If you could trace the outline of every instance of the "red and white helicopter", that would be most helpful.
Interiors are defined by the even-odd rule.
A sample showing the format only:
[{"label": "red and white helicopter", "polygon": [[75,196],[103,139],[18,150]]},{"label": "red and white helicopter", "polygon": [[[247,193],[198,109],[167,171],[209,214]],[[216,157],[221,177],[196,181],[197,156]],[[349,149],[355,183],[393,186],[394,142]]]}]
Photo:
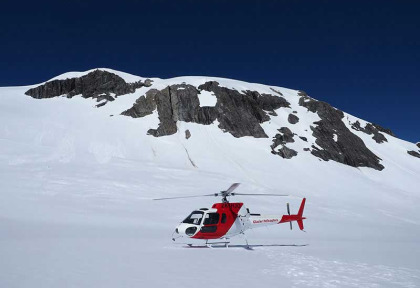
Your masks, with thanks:
[{"label": "red and white helicopter", "polygon": [[[189,198],[207,196],[222,196],[222,203],[215,203],[211,209],[203,208],[194,211],[183,221],[176,227],[172,240],[174,241],[179,238],[184,237],[191,239],[199,239],[206,240],[206,246],[210,246],[214,244],[224,244],[228,247],[230,237],[243,234],[248,248],[248,242],[244,234],[246,230],[260,227],[289,222],[292,230],[292,222],[296,221],[301,231],[304,229],[303,220],[306,219],[303,214],[306,198],[303,198],[297,214],[291,215],[290,212],[289,203],[287,203],[287,209],[288,215],[271,215],[251,214],[248,209],[241,203],[230,203],[227,199],[227,197],[238,195],[265,196],[287,196],[289,195],[269,194],[256,194],[232,193],[241,183],[234,183],[227,190],[216,193],[203,195],[174,197],[153,199],[154,200],[163,200]],[[223,239],[226,241],[208,243],[208,240]],[[194,244],[187,243],[190,247]]]}]

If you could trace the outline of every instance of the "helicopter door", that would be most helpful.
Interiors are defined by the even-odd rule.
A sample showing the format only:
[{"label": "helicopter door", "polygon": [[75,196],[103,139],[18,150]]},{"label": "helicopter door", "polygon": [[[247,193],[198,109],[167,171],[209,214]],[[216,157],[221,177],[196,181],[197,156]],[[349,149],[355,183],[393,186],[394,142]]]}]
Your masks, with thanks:
[{"label": "helicopter door", "polygon": [[217,225],[219,222],[220,215],[217,213],[210,212],[205,215],[203,223],[203,226],[200,231],[203,233],[215,233],[217,230]]}]

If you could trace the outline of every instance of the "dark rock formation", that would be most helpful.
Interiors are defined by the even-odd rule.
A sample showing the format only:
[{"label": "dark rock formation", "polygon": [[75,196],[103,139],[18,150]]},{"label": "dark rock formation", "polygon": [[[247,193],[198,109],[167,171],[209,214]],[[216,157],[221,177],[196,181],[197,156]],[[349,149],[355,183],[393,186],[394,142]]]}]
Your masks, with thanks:
[{"label": "dark rock formation", "polygon": [[216,120],[217,113],[214,107],[200,107],[198,95],[201,92],[191,85],[182,84],[178,85],[174,85],[170,86],[170,96],[173,112],[173,117],[174,121],[194,122],[199,124],[208,125],[212,123]]},{"label": "dark rock formation", "polygon": [[[230,133],[235,137],[252,136],[258,138],[268,137],[260,125],[260,123],[270,120],[270,116],[266,113],[274,112],[274,110],[283,107],[289,107],[289,103],[284,98],[267,94],[260,94],[255,91],[244,91],[241,93],[236,90],[220,87],[217,82],[211,81],[199,86],[198,89],[191,85],[184,84],[172,85],[161,91],[153,90],[149,91],[146,95],[139,98],[130,109],[126,110],[122,114],[136,118],[150,114],[157,106],[160,122],[158,129],[150,129],[148,133],[157,137],[159,136],[170,135],[176,132],[176,121],[192,122],[205,125],[209,125],[217,119],[222,130]],[[214,93],[217,99],[216,107],[200,107],[198,96],[201,90],[209,91]]]},{"label": "dark rock formation", "polygon": [[306,92],[301,90],[298,90],[298,94],[297,92],[298,96],[306,96],[304,97],[308,96]]},{"label": "dark rock formation", "polygon": [[367,123],[364,128],[362,128],[359,121],[356,121],[356,122],[352,124],[352,129],[359,131],[361,131],[369,135],[373,135],[372,139],[373,139],[378,143],[388,142],[387,141],[387,140],[383,134],[379,132],[379,131],[375,125],[370,123]]},{"label": "dark rock formation", "polygon": [[420,149],[420,142],[416,143],[417,147],[419,147]]},{"label": "dark rock formation", "polygon": [[273,149],[272,153],[280,156],[285,159],[290,159],[295,156],[297,155],[297,153],[296,151],[285,146],[282,147],[282,148],[277,151],[274,151]]},{"label": "dark rock formation", "polygon": [[268,94],[259,94],[259,93],[255,91],[251,91],[247,90],[249,91],[243,91],[245,94],[251,97],[255,100],[258,106],[263,110],[273,113],[276,115],[278,115],[273,111],[282,107],[289,107],[290,105],[283,97],[275,96]]},{"label": "dark rock formation", "polygon": [[186,131],[185,129],[185,138],[188,140],[191,136],[191,132],[187,129]]},{"label": "dark rock formation", "polygon": [[146,95],[138,98],[132,107],[121,114],[135,118],[143,117],[152,113],[156,108],[158,113],[160,121],[158,129],[149,129],[148,134],[158,137],[162,136],[171,135],[177,132],[176,123],[178,121],[191,122],[207,125],[213,123],[216,118],[216,111],[214,107],[199,107],[198,91],[193,85],[180,84],[178,85],[172,85],[160,91],[155,89],[149,90]]},{"label": "dark rock formation", "polygon": [[273,143],[271,146],[272,149],[275,149],[277,146],[286,144],[287,143],[291,143],[295,142],[293,138],[294,136],[294,135],[290,129],[286,127],[283,127],[277,130],[281,133],[276,134],[273,139]]},{"label": "dark rock formation", "polygon": [[[295,142],[293,138],[294,136],[293,132],[288,128],[287,127],[283,127],[277,130],[281,133],[276,134],[274,138],[273,139],[273,144],[271,145],[272,153],[281,156],[282,158],[289,159],[297,155],[296,151],[285,146],[285,144]],[[281,145],[283,147],[278,150],[276,152],[276,148]]]},{"label": "dark rock formation", "polygon": [[160,121],[159,125],[157,129],[149,129],[147,133],[156,137],[175,134],[177,131],[176,123],[174,119],[171,100],[170,93],[170,86],[160,91],[157,91],[154,97]]},{"label": "dark rock formation", "polygon": [[[354,167],[370,167],[379,170],[385,169],[380,163],[381,159],[368,149],[360,138],[349,130],[343,122],[344,113],[334,108],[327,103],[315,100],[307,96],[302,96],[299,101],[299,105],[306,107],[310,112],[317,113],[321,120],[314,123],[317,126],[311,126],[312,134],[316,139],[316,144],[322,149],[312,146],[312,154],[326,161],[333,160]],[[335,133],[338,137],[337,141],[334,140]]]},{"label": "dark rock formation", "polygon": [[[261,124],[270,120],[272,115],[277,116],[276,110],[285,107],[290,108],[290,103],[282,97],[282,93],[272,88],[273,95],[248,90],[244,91],[222,87],[215,81],[209,81],[197,87],[185,83],[172,85],[161,90],[151,89],[136,100],[133,106],[120,114],[135,118],[144,117],[157,112],[159,120],[158,126],[148,130],[147,133],[156,137],[171,135],[177,132],[177,122],[180,121],[208,125],[218,121],[220,129],[236,137],[250,136],[257,138],[268,138]],[[348,129],[343,122],[344,113],[323,102],[312,99],[303,91],[298,91],[300,105],[317,114],[322,119],[310,127],[316,140],[312,148],[304,148],[303,151],[309,151],[315,156],[326,161],[331,160],[355,167],[369,167],[379,170],[384,168],[380,163],[380,158],[367,148],[362,140],[350,130],[354,129],[370,135],[378,144],[388,141],[383,133],[394,135],[391,130],[369,123],[363,128],[358,121],[352,124],[352,129]],[[143,86],[150,87],[152,79],[133,83],[126,83],[124,79],[115,74],[104,71],[96,70],[81,77],[62,80],[54,80],[27,91],[26,94],[37,99],[57,97],[64,95],[70,98],[76,95],[81,95],[85,98],[95,98],[98,102],[96,107],[100,107],[120,96],[130,93]],[[272,140],[271,152],[284,158],[289,159],[297,155],[296,151],[287,147],[288,143],[293,143],[295,134],[288,127],[282,127]],[[217,100],[215,107],[206,106],[200,107],[199,95],[205,91],[212,92]],[[299,122],[296,110],[288,115],[288,123],[295,124]],[[419,153],[415,151],[407,151],[411,156],[420,157]],[[189,139],[191,135],[190,130],[185,130],[185,138]],[[305,137],[299,136],[304,142],[309,140]],[[420,149],[420,143],[416,144]]]},{"label": "dark rock formation", "polygon": [[107,102],[108,101],[105,101],[100,103],[94,106],[96,106],[96,108],[98,108],[104,106]]},{"label": "dark rock formation", "polygon": [[288,122],[292,124],[295,124],[299,122],[299,117],[297,117],[297,116],[293,114],[289,114],[288,118]]},{"label": "dark rock formation", "polygon": [[144,82],[127,83],[120,77],[115,74],[106,71],[96,70],[81,77],[62,80],[55,80],[47,82],[44,84],[28,90],[25,94],[37,99],[50,98],[65,95],[70,98],[80,94],[85,98],[98,98],[98,102],[102,100],[101,96],[110,101],[115,100],[110,96],[111,92],[117,96],[132,93],[138,88],[151,85],[151,80],[148,79]]},{"label": "dark rock formation", "polygon": [[147,91],[145,95],[137,99],[133,106],[129,109],[121,113],[121,114],[126,116],[130,116],[134,118],[144,117],[144,116],[152,114],[155,109],[156,109],[156,105],[155,96],[159,91],[155,89],[150,89],[152,90]]},{"label": "dark rock formation", "polygon": [[396,137],[396,136],[390,129],[386,128],[383,127],[377,124],[373,123],[372,124],[378,131],[389,134],[390,135]]},{"label": "dark rock formation", "polygon": [[181,84],[179,85],[174,85],[170,86],[170,100],[171,106],[173,113],[173,120],[176,121],[193,122],[197,122],[197,112],[200,107],[200,103],[198,97],[199,91],[192,85]]},{"label": "dark rock formation", "polygon": [[283,95],[280,91],[276,90],[275,89],[270,87],[270,91],[271,90],[281,96],[283,96]]},{"label": "dark rock formation", "polygon": [[211,81],[197,87],[199,90],[203,90],[213,92],[217,98],[217,103],[215,107],[217,111],[217,119],[220,123],[219,126],[223,131],[231,133],[235,137],[252,136],[256,138],[264,138],[268,137],[260,125],[260,123],[270,120],[270,118],[265,111],[269,111],[270,112],[281,107],[289,107],[289,103],[284,98],[267,94],[262,94],[262,95],[255,91],[244,91],[245,95],[235,90],[219,86],[219,82]]},{"label": "dark rock formation", "polygon": [[420,158],[420,153],[419,153],[415,151],[408,151],[406,152],[412,156],[419,158]]}]

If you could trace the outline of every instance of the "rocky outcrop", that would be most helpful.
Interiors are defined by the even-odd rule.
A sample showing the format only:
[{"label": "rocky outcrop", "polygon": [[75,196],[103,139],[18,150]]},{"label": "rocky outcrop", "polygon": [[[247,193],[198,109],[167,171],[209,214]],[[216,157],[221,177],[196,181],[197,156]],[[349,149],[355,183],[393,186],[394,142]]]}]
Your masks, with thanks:
[{"label": "rocky outcrop", "polygon": [[415,144],[417,145],[416,146],[420,148],[420,142],[419,142]]},{"label": "rocky outcrop", "polygon": [[[256,105],[261,109],[268,112],[268,114],[275,116],[278,114],[274,111],[282,107],[289,107],[290,104],[282,97],[276,96],[274,96],[270,94],[259,94],[259,93],[255,91],[251,91],[247,90],[248,91],[242,91],[245,95],[249,96],[249,98],[254,100],[256,101]],[[264,117],[266,118],[262,120],[268,121],[271,117]],[[235,91],[237,90],[233,90],[231,91]],[[252,102],[251,105],[253,104]]]},{"label": "rocky outcrop", "polygon": [[[295,134],[288,128],[287,127],[283,127],[277,130],[281,133],[276,134],[274,138],[273,139],[273,144],[271,145],[272,153],[281,156],[282,158],[289,159],[297,155],[296,151],[287,147],[286,144],[295,142],[293,138]],[[281,148],[277,150],[275,149],[279,146],[281,146]]]},{"label": "rocky outcrop", "polygon": [[134,118],[143,117],[152,113],[156,108],[160,122],[157,129],[149,129],[147,134],[157,137],[171,135],[177,132],[176,121],[192,122],[205,125],[209,125],[215,121],[217,115],[214,107],[200,107],[198,95],[201,92],[191,85],[181,84],[169,86],[162,90],[151,89],[145,95],[138,98],[131,108],[121,113],[123,115],[130,116]]},{"label": "rocky outcrop", "polygon": [[272,149],[276,148],[277,146],[295,142],[293,138],[294,136],[293,132],[288,128],[287,127],[283,127],[277,130],[281,133],[276,134],[273,140]]},{"label": "rocky outcrop", "polygon": [[[150,114],[157,108],[160,121],[159,127],[148,131],[149,134],[157,137],[174,134],[176,131],[176,121],[192,122],[205,125],[209,125],[217,119],[222,130],[231,134],[235,137],[251,136],[258,138],[268,138],[260,124],[271,119],[268,113],[275,113],[274,110],[284,107],[289,107],[290,104],[282,97],[268,94],[261,94],[255,91],[244,91],[241,93],[236,90],[222,87],[216,82],[212,81],[199,86],[198,89],[192,85],[182,84],[172,85],[160,91],[154,89],[147,92],[145,96],[138,98],[131,108],[123,112],[122,115],[130,116],[135,118],[139,117],[143,117]],[[206,106],[201,108],[198,96],[203,90],[213,92],[217,99],[217,104],[213,107]]]},{"label": "rocky outcrop", "polygon": [[299,117],[297,117],[297,116],[293,114],[289,114],[288,118],[288,122],[291,124],[295,124],[299,122]]},{"label": "rocky outcrop", "polygon": [[213,123],[216,119],[217,113],[215,107],[200,107],[198,95],[201,92],[191,85],[181,84],[179,85],[174,85],[170,86],[170,99],[173,111],[173,120],[178,121],[191,122],[206,125]]},{"label": "rocky outcrop", "polygon": [[290,159],[294,157],[295,156],[297,156],[297,152],[296,151],[285,146],[282,147],[282,148],[277,151],[272,151],[273,154],[276,154],[280,156],[285,159]]},{"label": "rocky outcrop", "polygon": [[191,136],[191,132],[187,129],[186,131],[185,129],[185,138],[188,140]]},{"label": "rocky outcrop", "polygon": [[297,96],[304,96],[304,97],[308,96],[306,92],[301,90],[298,90],[297,94],[299,95]]},{"label": "rocky outcrop", "polygon": [[368,123],[366,124],[364,128],[362,128],[359,121],[357,121],[351,125],[352,129],[359,131],[361,131],[369,135],[373,135],[372,139],[379,143],[387,142],[387,140],[383,134],[379,132],[379,130],[374,124]]},{"label": "rocky outcrop", "polygon": [[175,134],[177,131],[176,123],[174,119],[171,100],[170,95],[170,86],[160,91],[156,91],[154,95],[154,100],[156,104],[158,114],[160,122],[157,129],[149,129],[147,132],[148,134],[156,137]]},{"label": "rocky outcrop", "polygon": [[199,89],[213,92],[217,98],[218,119],[220,128],[236,137],[251,136],[258,138],[264,138],[268,137],[260,125],[260,124],[271,119],[266,112],[271,112],[282,107],[289,107],[289,103],[284,98],[267,94],[262,94],[262,95],[255,91],[246,91],[244,95],[233,89],[222,87],[221,88],[217,82],[213,81],[199,86]]},{"label": "rocky outcrop", "polygon": [[50,98],[65,95],[70,98],[76,95],[81,95],[85,98],[97,98],[98,101],[105,99],[109,101],[115,100],[110,94],[117,96],[132,93],[138,88],[145,86],[147,87],[151,86],[151,80],[147,79],[145,82],[126,83],[122,78],[115,74],[106,71],[96,70],[81,77],[62,80],[55,80],[47,82],[44,84],[28,90],[25,94],[37,99]]},{"label": "rocky outcrop", "polygon": [[281,96],[283,96],[283,94],[279,91],[275,89],[270,87],[270,91],[271,90]]},{"label": "rocky outcrop", "polygon": [[385,133],[394,137],[396,137],[396,136],[390,129],[386,128],[383,127],[377,124],[373,123],[370,123],[379,131]]},{"label": "rocky outcrop", "polygon": [[[381,159],[368,149],[360,138],[349,130],[342,120],[344,116],[343,112],[334,108],[327,103],[313,99],[307,96],[302,96],[299,100],[299,105],[305,107],[313,113],[317,113],[321,120],[314,123],[317,126],[311,126],[312,134],[316,139],[316,143],[318,147],[314,146],[310,153],[326,161],[331,160],[351,166],[356,167],[370,167],[379,170],[385,169],[380,163]],[[334,134],[338,136],[336,142]]]},{"label": "rocky outcrop", "polygon": [[[269,138],[263,128],[262,123],[269,121],[277,115],[278,109],[283,108],[291,108],[289,103],[283,96],[281,92],[271,88],[272,94],[249,90],[240,91],[233,88],[221,87],[217,81],[209,81],[197,87],[186,83],[163,86],[158,89],[150,89],[137,99],[130,108],[122,112],[122,115],[139,118],[157,113],[159,120],[158,126],[148,130],[147,134],[157,137],[175,134],[178,130],[177,125],[178,121],[209,125],[217,121],[219,129],[236,137],[242,137]],[[287,127],[281,127],[276,135],[272,138],[271,153],[286,159],[294,158],[298,153],[287,146],[295,141],[294,136],[299,137],[296,147],[308,141],[307,131],[315,137],[315,143],[309,142],[303,150],[308,151],[313,155],[326,161],[331,160],[355,167],[369,167],[379,170],[385,169],[380,162],[380,158],[367,148],[364,142],[352,130],[360,131],[372,136],[377,143],[383,143],[388,141],[384,134],[394,136],[391,130],[382,127],[376,124],[369,123],[362,127],[358,120],[352,124],[350,130],[343,121],[344,113],[323,102],[311,98],[303,91],[297,91],[299,105],[318,115],[320,119],[310,127],[311,131],[306,127],[299,131],[302,136],[295,134]],[[115,74],[106,71],[96,70],[81,77],[62,80],[54,80],[26,91],[27,95],[39,99],[66,96],[70,98],[76,95],[81,95],[85,98],[95,98],[98,102],[96,107],[100,107],[122,95],[135,92],[138,88],[151,86],[151,80],[146,80],[133,83],[126,83],[124,79]],[[211,93],[216,99],[216,103],[208,106],[200,106],[200,94]],[[293,125],[303,120],[297,116],[297,111],[289,109],[287,121]],[[418,157],[420,151],[407,151],[411,156]],[[185,138],[189,139],[191,135],[190,130],[185,130]],[[277,123],[286,119],[277,119],[272,123]],[[420,142],[416,146],[420,148]]]},{"label": "rocky outcrop", "polygon": [[150,89],[152,90],[147,91],[145,95],[138,98],[131,108],[121,113],[122,115],[129,116],[136,118],[143,117],[152,114],[156,107],[155,95],[160,92],[161,91],[159,91],[155,89]]},{"label": "rocky outcrop", "polygon": [[406,152],[412,156],[419,158],[420,158],[420,153],[419,153],[415,151],[408,151]]},{"label": "rocky outcrop", "polygon": [[223,131],[231,133],[235,137],[251,136],[257,138],[266,138],[268,137],[260,124],[271,119],[266,112],[272,112],[276,109],[283,107],[289,107],[289,103],[284,98],[267,94],[261,94],[256,91],[244,91],[244,94],[232,89],[224,87],[220,87],[218,82],[211,81],[199,86],[198,89],[213,92],[217,99],[217,103],[215,107],[217,111],[217,118],[220,127]]}]

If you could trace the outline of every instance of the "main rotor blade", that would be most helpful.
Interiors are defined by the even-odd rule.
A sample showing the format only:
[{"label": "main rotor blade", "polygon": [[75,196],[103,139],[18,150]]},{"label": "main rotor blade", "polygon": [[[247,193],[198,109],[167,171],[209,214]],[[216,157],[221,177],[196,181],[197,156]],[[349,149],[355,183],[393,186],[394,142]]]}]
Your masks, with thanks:
[{"label": "main rotor blade", "polygon": [[188,196],[183,196],[173,197],[157,198],[151,200],[169,200],[176,199],[189,198],[204,197],[211,196],[216,197],[214,196],[219,196],[219,193],[215,193],[211,194],[198,195]]},{"label": "main rotor blade", "polygon": [[240,184],[241,183],[234,183],[225,191],[222,192],[226,192],[224,193],[229,194],[237,188]]},{"label": "main rotor blade", "polygon": [[290,195],[282,194],[262,194],[246,193],[232,193],[231,195],[233,196],[238,195],[255,196],[278,196],[285,197],[283,196],[288,196]]}]

